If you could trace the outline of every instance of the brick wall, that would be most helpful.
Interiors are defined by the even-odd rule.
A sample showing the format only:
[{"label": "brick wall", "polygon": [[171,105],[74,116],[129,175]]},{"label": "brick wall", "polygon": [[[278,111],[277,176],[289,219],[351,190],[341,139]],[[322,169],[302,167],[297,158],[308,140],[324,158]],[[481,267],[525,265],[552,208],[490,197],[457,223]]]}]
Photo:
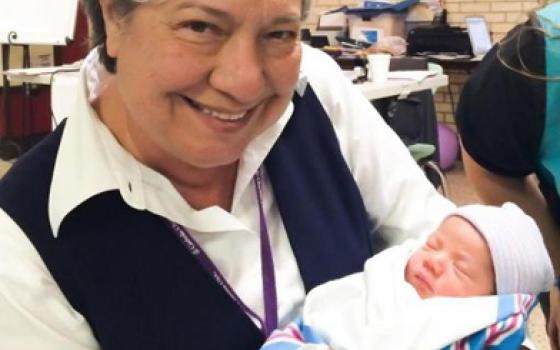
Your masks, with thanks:
[{"label": "brick wall", "polygon": [[[451,25],[464,26],[464,21],[466,16],[475,15],[481,15],[485,17],[492,35],[493,42],[496,42],[503,38],[506,33],[515,25],[525,21],[529,12],[540,6],[542,2],[538,0],[515,1],[507,0],[444,0],[443,6],[448,10],[448,21]],[[451,103],[452,99],[456,107],[464,83],[468,78],[468,73],[460,70],[446,70],[445,73],[449,75],[450,83],[451,97],[447,89],[440,88],[435,97],[436,109],[438,115],[438,119],[445,122],[454,125],[453,111]],[[326,10],[345,5],[352,6],[356,6],[361,2],[358,0],[313,0],[311,11],[306,26],[312,28],[316,25],[319,14]]]},{"label": "brick wall", "polygon": [[[485,17],[492,35],[493,42],[496,42],[502,39],[509,30],[517,24],[526,21],[528,13],[540,6],[540,2],[536,0],[528,1],[518,1],[460,0],[445,0],[445,7],[448,11],[448,22],[452,25],[459,25],[464,26],[464,21],[466,16],[475,15],[481,15]],[[436,106],[436,110],[438,114],[438,119],[444,121],[449,124],[454,124],[454,119],[450,102],[451,98],[447,91],[440,91],[435,95]],[[467,72],[449,70],[445,72],[450,76],[450,86],[455,106],[459,98],[464,83],[468,78]]]}]

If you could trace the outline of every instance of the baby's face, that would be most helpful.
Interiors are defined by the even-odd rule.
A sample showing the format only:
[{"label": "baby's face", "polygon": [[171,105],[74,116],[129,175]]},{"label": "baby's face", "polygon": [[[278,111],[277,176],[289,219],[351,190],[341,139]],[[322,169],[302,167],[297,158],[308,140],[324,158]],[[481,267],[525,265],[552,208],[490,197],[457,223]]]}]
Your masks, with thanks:
[{"label": "baby's face", "polygon": [[477,230],[466,220],[457,216],[451,216],[444,221],[435,232],[430,235],[426,243],[410,257],[405,270],[405,280],[413,285],[421,298],[440,296],[460,297],[465,296],[478,296],[494,294],[494,271],[490,251],[485,240]]}]

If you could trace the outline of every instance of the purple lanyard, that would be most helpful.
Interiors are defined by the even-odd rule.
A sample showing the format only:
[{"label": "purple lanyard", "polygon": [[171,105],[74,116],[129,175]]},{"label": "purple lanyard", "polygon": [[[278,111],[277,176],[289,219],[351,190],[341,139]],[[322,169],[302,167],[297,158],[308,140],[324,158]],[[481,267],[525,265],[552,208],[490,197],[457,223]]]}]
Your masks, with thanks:
[{"label": "purple lanyard", "polygon": [[264,322],[255,312],[245,305],[214,264],[185,228],[178,224],[168,221],[172,230],[187,249],[196,259],[201,265],[215,280],[248,316],[257,320],[261,327],[263,333],[267,338],[277,326],[278,322],[277,317],[277,300],[275,280],[274,266],[266,221],[262,202],[263,180],[262,169],[259,168],[254,177],[256,191],[259,210],[260,228],[260,243],[263,290],[265,313],[265,320]]}]

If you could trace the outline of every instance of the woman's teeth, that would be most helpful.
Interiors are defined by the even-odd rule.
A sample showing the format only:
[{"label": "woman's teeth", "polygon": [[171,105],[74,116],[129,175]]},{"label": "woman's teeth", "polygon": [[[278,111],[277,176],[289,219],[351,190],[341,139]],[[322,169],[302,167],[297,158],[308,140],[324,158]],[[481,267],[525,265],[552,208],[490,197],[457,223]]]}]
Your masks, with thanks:
[{"label": "woman's teeth", "polygon": [[229,114],[209,109],[190,99],[185,98],[190,104],[198,110],[205,114],[220,120],[225,121],[237,121],[243,119],[247,115],[247,111],[242,113],[234,114]]},{"label": "woman's teeth", "polygon": [[246,112],[238,114],[228,114],[211,110],[201,106],[200,110],[201,112],[221,120],[228,121],[234,121],[242,119],[247,113]]}]

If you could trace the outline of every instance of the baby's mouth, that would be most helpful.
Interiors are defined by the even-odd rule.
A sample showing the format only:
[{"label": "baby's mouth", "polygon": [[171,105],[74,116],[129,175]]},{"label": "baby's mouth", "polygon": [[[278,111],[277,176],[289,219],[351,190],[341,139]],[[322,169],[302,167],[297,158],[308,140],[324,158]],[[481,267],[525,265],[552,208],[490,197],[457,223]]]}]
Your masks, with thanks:
[{"label": "baby's mouth", "polygon": [[185,96],[181,96],[191,107],[209,116],[225,122],[236,122],[241,120],[245,118],[249,114],[247,110],[239,113],[230,113],[219,111],[213,109],[203,105]]},{"label": "baby's mouth", "polygon": [[433,289],[430,282],[429,282],[427,278],[424,274],[417,272],[414,276],[419,283],[423,290],[424,288],[426,291],[433,292]]}]

